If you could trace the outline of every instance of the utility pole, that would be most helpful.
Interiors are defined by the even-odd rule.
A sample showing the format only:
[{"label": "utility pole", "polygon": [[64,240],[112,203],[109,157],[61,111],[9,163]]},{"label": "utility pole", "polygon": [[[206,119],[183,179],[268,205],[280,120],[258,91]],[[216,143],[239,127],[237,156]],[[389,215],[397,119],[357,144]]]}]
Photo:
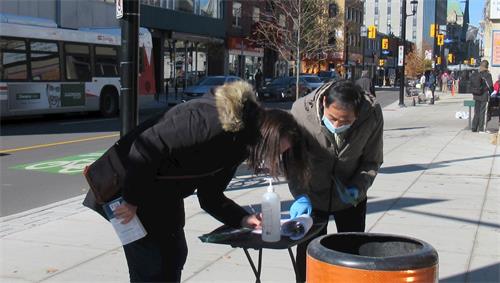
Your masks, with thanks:
[{"label": "utility pole", "polygon": [[[412,14],[407,15],[406,10],[406,0],[402,0],[402,24],[401,28],[402,48],[402,63],[400,77],[400,81],[399,104],[400,107],[405,107],[404,100],[405,77],[405,64],[406,42],[406,21],[408,16],[414,16],[417,11],[418,0],[412,0],[410,3],[412,7]],[[401,49],[401,46],[398,48]]]},{"label": "utility pole", "polygon": [[140,3],[136,0],[117,0],[117,19],[118,17],[118,2],[122,3],[121,32],[121,60],[120,64],[121,74],[121,116],[122,124],[120,133],[121,137],[125,135],[137,126],[138,120],[137,101],[138,95],[138,62],[139,22],[140,15],[139,11]]}]

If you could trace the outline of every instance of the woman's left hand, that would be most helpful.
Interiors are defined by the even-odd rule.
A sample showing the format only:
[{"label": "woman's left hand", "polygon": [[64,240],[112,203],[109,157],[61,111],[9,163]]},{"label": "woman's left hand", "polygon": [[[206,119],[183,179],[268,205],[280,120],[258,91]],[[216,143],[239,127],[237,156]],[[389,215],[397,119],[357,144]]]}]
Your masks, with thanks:
[{"label": "woman's left hand", "polygon": [[241,226],[244,228],[257,229],[261,229],[262,218],[262,214],[260,213],[258,214],[254,214],[245,216],[242,220],[241,222]]}]

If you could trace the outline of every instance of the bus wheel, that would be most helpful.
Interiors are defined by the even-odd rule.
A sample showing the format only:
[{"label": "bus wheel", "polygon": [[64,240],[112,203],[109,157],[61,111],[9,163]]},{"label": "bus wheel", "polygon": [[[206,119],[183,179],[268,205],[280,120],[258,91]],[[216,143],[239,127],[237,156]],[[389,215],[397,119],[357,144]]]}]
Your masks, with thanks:
[{"label": "bus wheel", "polygon": [[113,117],[117,115],[119,110],[119,102],[118,95],[115,90],[107,89],[109,90],[106,90],[101,93],[100,102],[100,112],[102,116],[107,117]]}]

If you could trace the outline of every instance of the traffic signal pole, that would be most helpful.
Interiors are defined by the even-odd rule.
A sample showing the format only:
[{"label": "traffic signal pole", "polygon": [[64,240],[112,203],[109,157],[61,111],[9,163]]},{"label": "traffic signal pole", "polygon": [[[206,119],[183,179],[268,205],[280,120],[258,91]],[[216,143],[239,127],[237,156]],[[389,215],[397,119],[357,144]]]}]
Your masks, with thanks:
[{"label": "traffic signal pole", "polygon": [[138,109],[137,105],[138,93],[138,70],[139,66],[138,62],[139,50],[138,46],[139,40],[139,19],[140,15],[139,10],[140,4],[138,0],[123,0],[123,16],[121,19],[121,59],[120,63],[121,77],[121,105],[120,110],[122,123],[120,133],[121,137],[125,135],[138,125]]},{"label": "traffic signal pole", "polygon": [[402,0],[402,17],[401,34],[403,50],[402,64],[400,74],[400,80],[399,101],[399,106],[401,107],[405,107],[404,100],[405,75],[405,68],[406,36],[406,22],[407,18],[406,9],[406,0]]}]

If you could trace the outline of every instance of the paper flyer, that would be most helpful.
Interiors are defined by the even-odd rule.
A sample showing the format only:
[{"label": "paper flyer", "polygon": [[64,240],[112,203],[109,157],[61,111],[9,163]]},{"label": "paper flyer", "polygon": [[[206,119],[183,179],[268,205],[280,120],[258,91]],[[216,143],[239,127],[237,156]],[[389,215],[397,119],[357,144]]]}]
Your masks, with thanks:
[{"label": "paper flyer", "polygon": [[124,200],[121,197],[114,200],[103,205],[104,210],[109,220],[123,245],[128,244],[144,237],[148,234],[136,214],[131,221],[126,224],[121,224],[122,219],[117,219],[114,214],[114,210],[121,205]]}]

